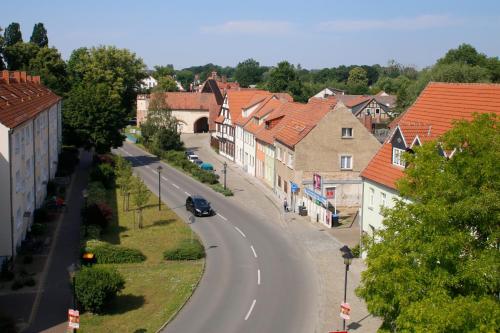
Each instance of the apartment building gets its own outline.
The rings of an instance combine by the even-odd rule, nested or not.
[[[55,176],[61,144],[62,131],[61,124],[61,98],[40,83],[40,76],[28,76],[25,72],[10,72],[4,69],[0,78],[0,231],[0,260],[14,256],[31,225],[35,209],[41,206],[46,195],[46,183]]]

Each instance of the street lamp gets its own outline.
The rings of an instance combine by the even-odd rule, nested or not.
[[[225,162],[223,163],[223,167],[224,183],[224,190],[226,190],[226,183],[227,167],[227,163]]]
[[[347,283],[347,273],[354,257],[352,253],[350,248],[348,246],[344,245],[344,246],[340,248],[340,251],[344,253],[343,254],[342,256],[344,261],[345,267],[345,272],[344,291],[344,303],[346,303]],[[343,330],[345,330],[345,319],[343,319]]]
[[[87,227],[88,223],[87,218],[87,205],[88,195],[88,191],[86,188],[82,190],[82,195],[84,199],[84,219],[85,231],[85,235],[83,236],[87,237],[87,231],[88,233]]]
[[[161,172],[163,168],[160,164],[157,168],[158,176],[158,191],[159,195],[158,206],[159,212],[161,209]]]

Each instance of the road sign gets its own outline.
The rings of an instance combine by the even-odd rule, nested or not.
[[[350,312],[351,308],[349,304],[347,303],[341,303],[341,308],[340,317],[346,320],[349,320],[350,318]]]
[[[79,311],[77,310],[69,309],[68,312],[68,318],[69,320],[68,327],[74,329],[79,329]]]

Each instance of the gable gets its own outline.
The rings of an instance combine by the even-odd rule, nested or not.
[[[399,127],[397,127],[390,141],[393,148],[398,148],[404,150],[405,150],[407,146],[405,140],[404,136],[403,136],[401,131]]]

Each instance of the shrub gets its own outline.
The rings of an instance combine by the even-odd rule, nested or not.
[[[26,278],[23,282],[25,286],[35,286],[36,282],[34,278],[30,277],[28,278]]]
[[[23,260],[23,264],[31,264],[33,261],[33,256],[29,254],[28,254],[24,256]]]
[[[114,269],[109,268],[92,266],[93,267],[83,267],[75,276],[75,292],[79,302],[85,310],[95,313],[98,313],[102,311],[103,307],[123,289],[125,285],[125,281],[121,275]]]
[[[35,236],[42,235],[46,232],[47,228],[47,225],[45,224],[37,223],[33,223],[33,224],[31,227],[31,234]]]
[[[215,184],[214,183],[211,187],[217,192],[221,193],[225,196],[232,196],[234,195],[232,191],[228,188],[224,189],[223,185],[219,183]]]
[[[59,154],[58,167],[56,174],[56,176],[67,176],[73,173],[75,167],[78,163],[79,160],[78,155],[78,149],[75,147],[63,147],[63,151]]]
[[[44,207],[40,207],[42,208],[35,209],[34,214],[34,223],[40,223],[47,222],[48,218],[48,210]]]
[[[95,256],[96,261],[101,264],[120,263],[136,263],[144,261],[146,258],[139,250],[116,245],[113,245],[106,243],[94,240],[87,242],[85,249],[86,252],[92,252]]]
[[[177,248],[170,250],[164,251],[164,259],[169,260],[197,260],[203,258],[205,255],[204,246],[196,239],[191,240],[193,241],[187,240],[182,241]]]
[[[86,230],[85,229],[87,239],[99,239],[102,231],[102,228],[98,225],[89,225],[85,226]]]
[[[14,319],[15,318],[13,318],[2,313],[0,313],[0,332],[5,333],[17,333],[16,323]]]
[[[101,182],[90,182],[87,188],[88,194],[87,204],[95,204],[99,202],[103,202],[107,200],[107,195],[106,190]]]
[[[16,290],[21,289],[24,285],[23,281],[19,279],[15,279],[11,286],[11,287],[12,290]]]
[[[354,246],[351,250],[351,252],[355,258],[359,258],[361,250],[360,252],[360,245],[358,244]]]
[[[111,222],[113,216],[113,212],[111,208],[106,204],[101,202],[97,204],[98,207],[101,212],[102,216],[106,219],[108,223]]]
[[[1,265],[0,278],[5,281],[10,281],[14,278],[14,274],[10,268],[9,266],[9,262],[8,260],[4,260]]]
[[[103,163],[105,164],[98,164],[97,166],[93,167],[90,173],[90,179],[93,181],[97,181],[101,182],[104,187],[104,188],[109,189],[113,188],[115,183],[115,174],[114,169],[112,165],[107,163]]]
[[[103,213],[99,207],[98,204],[92,204],[88,206],[84,212],[87,224],[92,224],[100,226],[102,229],[106,229],[108,225],[109,221]]]
[[[47,197],[51,197],[55,195],[56,195],[57,187],[56,183],[52,181],[49,181],[47,184]]]

